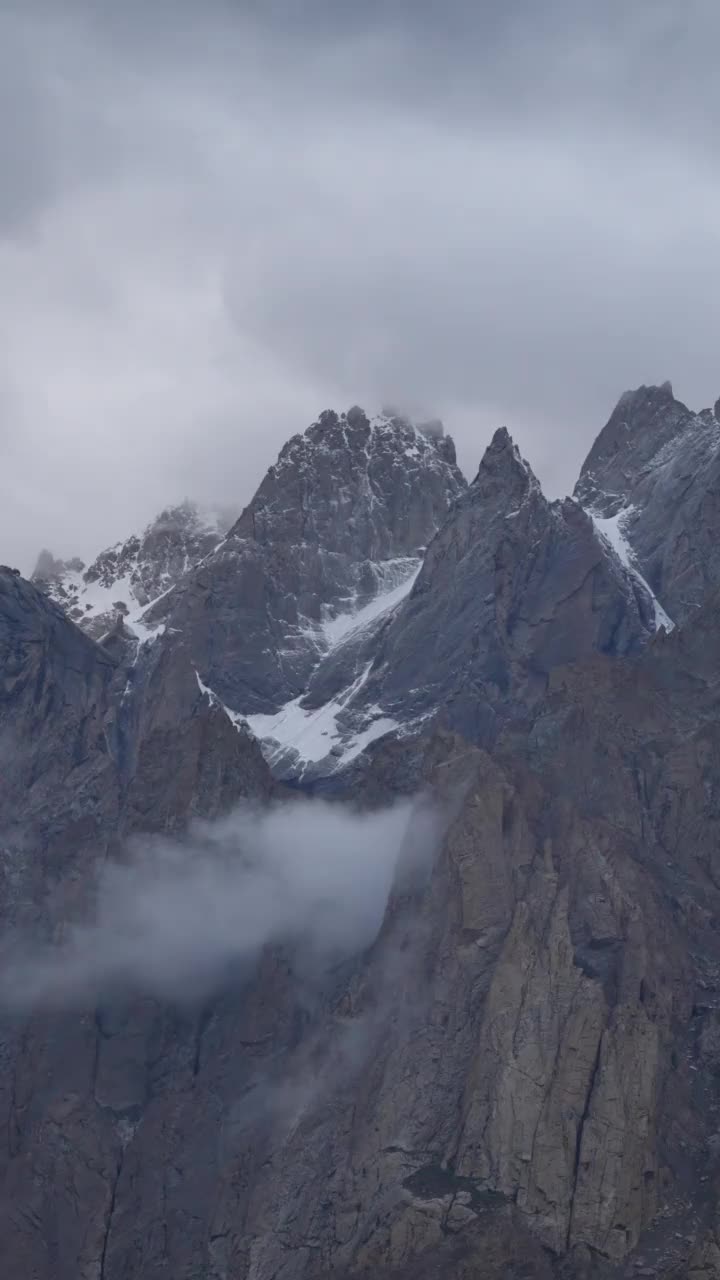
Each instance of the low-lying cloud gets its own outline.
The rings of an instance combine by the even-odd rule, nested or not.
[[[39,944],[17,939],[6,951],[0,981],[0,1002],[10,1007],[69,1006],[117,992],[137,991],[176,999],[203,995],[219,982],[230,966],[252,961],[267,944],[286,943],[313,957],[347,956],[371,944],[380,926],[401,849],[405,873],[409,862],[422,865],[434,834],[432,819],[409,825],[411,811],[407,802],[364,816],[341,806],[309,801],[281,805],[263,813],[242,807],[223,820],[198,826],[184,842],[160,839],[135,843],[124,863],[108,863],[99,871],[94,907],[86,920],[66,927],[60,942]]]

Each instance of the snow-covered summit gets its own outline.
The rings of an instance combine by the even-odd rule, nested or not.
[[[99,638],[121,619],[140,636],[143,632],[142,613],[155,601],[173,588],[184,574],[217,546],[232,522],[232,514],[221,511],[205,511],[186,499],[182,504],[164,509],[143,531],[102,551],[88,567],[79,559],[61,561],[45,550],[40,553],[33,578],[80,626],[95,638]]]
[[[640,474],[694,417],[663,385],[623,397],[582,476],[589,497],[614,488],[609,507],[571,500],[551,503],[505,427],[496,431],[469,486],[457,468],[453,444],[439,421],[417,422],[390,408],[371,418],[356,405],[343,414],[330,409],[283,447],[247,507],[235,522],[205,514],[190,502],[165,511],[141,534],[106,550],[88,568],[42,556],[35,577],[96,638],[119,622],[140,641],[155,635],[154,660],[179,644],[191,659],[200,688],[224,709],[234,724],[251,726],[278,775],[305,780],[332,775],[387,733],[410,734],[437,714],[472,740],[490,741],[513,700],[535,698],[553,666],[597,652],[634,654],[648,642],[658,625],[670,626],[661,595],[636,553],[631,537],[636,511],[620,481]]]

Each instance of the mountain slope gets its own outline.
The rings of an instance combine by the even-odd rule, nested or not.
[[[138,658],[134,644],[128,649],[118,632],[107,645],[100,645],[75,626],[44,593],[12,571],[0,567],[0,730],[1,736],[0,809],[6,854],[4,885],[18,896],[21,871],[40,886],[63,876],[67,862],[95,856],[135,829],[166,831],[184,826],[190,816],[220,811],[244,793],[268,795],[272,787],[256,743],[249,734],[229,725],[226,715],[198,689],[195,673],[180,649],[163,653],[146,645]],[[29,860],[21,853],[25,845],[37,853]]]
[[[196,676],[180,654],[158,655],[149,645],[137,659],[134,643],[129,664],[123,643],[101,646],[76,627],[45,594],[10,570],[0,569],[0,911],[3,924],[2,1006],[0,1012],[0,1113],[7,1139],[0,1152],[0,1254],[3,1276],[71,1278],[102,1274],[106,1237],[127,1139],[145,1091],[136,1054],[140,1045],[162,1042],[169,1056],[176,1031],[171,1012],[129,992],[103,1013],[89,1002],[65,1012],[49,1007],[22,1016],[23,1001],[9,985],[7,947],[11,950],[15,931],[32,947],[41,938],[72,936],[73,925],[92,915],[97,879],[107,859],[122,858],[126,840],[134,833],[181,832],[192,818],[218,816],[244,796],[262,804],[273,794],[273,785],[256,743],[247,733],[239,732],[197,687]],[[190,1043],[198,1036],[198,1011],[186,1014]]]
[[[140,537],[134,536],[103,551],[87,569],[81,560],[58,561],[47,551],[41,552],[32,580],[65,609],[69,617],[97,640],[121,619],[142,639],[146,634],[141,617],[148,605],[171,590],[191,568],[217,547],[233,520],[227,513],[204,513],[188,500],[178,506],[166,509],[150,523]]]
[[[368,605],[385,592],[401,587],[418,568],[422,553],[465,484],[456,464],[452,442],[434,429],[430,436],[400,417],[370,420],[356,407],[342,417],[329,410],[305,433],[290,440],[225,541],[144,617],[149,625],[165,624],[170,635],[181,635],[205,684],[235,713],[272,715],[306,690],[310,674],[330,647],[344,617]]]
[[[358,614],[357,625],[314,667],[305,692],[272,716],[249,716],[251,728],[267,742],[268,757],[284,776],[314,777],[346,765],[375,738],[391,731],[409,732],[441,713],[445,722],[475,742],[490,743],[507,714],[542,695],[551,668],[595,651],[619,654],[637,652],[654,634],[654,605],[649,591],[595,532],[591,521],[574,501],[548,503],[531,471],[504,429],[497,432],[482,461],[476,479],[459,498],[432,542],[403,599],[396,593],[386,598],[387,607],[365,625]]]
[[[400,707],[420,715],[444,706],[451,724],[476,740],[483,738],[482,718],[493,716],[506,697],[531,698],[542,690],[548,673],[553,667],[596,651],[622,655],[640,650],[653,630],[653,609],[648,595],[595,537],[591,523],[572,501],[549,503],[505,430],[500,430],[486,451],[476,478],[430,547],[410,597],[385,634],[367,688],[367,698],[392,711]]]
[[[696,414],[674,398],[670,382],[658,387],[642,387],[623,395],[586,459],[575,492],[576,499],[598,519],[600,529],[625,545],[633,561],[673,621],[682,621],[701,605],[707,592],[720,585],[720,401],[712,408]]]
[[[25,1031],[5,1202],[35,1205],[32,1223],[7,1217],[3,1239],[23,1262],[11,1275],[74,1276],[76,1239],[68,1228],[51,1274],[39,1259],[50,1225],[48,1196],[65,1187],[64,1210],[72,1224],[82,1186],[84,1215],[97,1224],[83,1245],[88,1267],[102,1245],[106,1280],[202,1274],[264,1279],[378,1274],[403,1278],[442,1262],[453,1239],[472,1275],[542,1277],[705,1276],[699,1260],[713,1255],[717,1188],[712,1142],[718,1114],[717,1037],[718,946],[717,821],[711,790],[719,786],[717,602],[689,630],[664,639],[631,663],[604,657],[554,673],[546,701],[498,742],[493,759],[451,734],[432,735],[423,745],[425,789],[379,938],[351,970],[315,975],[311,1001],[280,955],[262,956],[252,980],[220,992],[203,1008],[203,1028],[172,1010],[105,1004],[98,1033],[85,1018],[67,1014]],[[411,856],[428,818],[428,796],[443,822],[429,867]],[[407,743],[381,744],[372,767],[387,795]],[[76,1096],[48,1129],[42,1115],[70,1091]],[[99,1073],[86,1077],[82,1068],[99,1043]],[[375,782],[368,775],[354,799],[372,798]],[[25,1168],[47,1188],[42,1196],[26,1182]]]
[[[675,489],[678,514],[712,522],[713,422],[676,404],[667,386],[625,400],[591,454],[574,500],[550,503],[505,431],[497,432],[470,487],[458,475],[450,441],[401,419],[327,415],[290,443],[227,538],[185,568],[142,618],[152,643],[120,617],[98,644],[36,586],[0,569],[0,903],[5,947],[17,931],[56,947],[94,916],[96,885],[106,861],[126,860],[131,837],[173,835],[175,855],[195,817],[216,819],[244,797],[261,811],[281,794],[244,717],[263,737],[274,771],[295,780],[296,814],[316,811],[305,791],[325,783],[339,814],[383,813],[401,795],[414,797],[378,936],[323,952],[297,927],[221,971],[211,987],[160,1000],[142,981],[142,953],[127,984],[98,981],[70,1007],[50,1001],[27,1012],[0,973],[0,1262],[10,1280],[320,1280],[319,1276],[489,1280],[714,1280],[720,1273],[720,610],[709,541],[693,589],[704,596],[669,632],[658,609],[683,583],[676,541],[659,536],[660,578],[627,533],[630,550],[603,525],[631,503],[650,512],[688,457],[687,485]],[[204,894],[179,922],[181,955],[186,931],[209,926]],[[241,837],[224,850],[236,871],[248,861]],[[293,834],[294,863],[315,854]]]

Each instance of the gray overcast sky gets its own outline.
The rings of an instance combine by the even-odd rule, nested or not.
[[[552,494],[569,488],[583,456],[623,388],[670,377],[679,396],[699,409],[719,396],[720,270],[720,6],[712,0],[308,0],[0,0],[0,558],[29,571],[39,546],[87,555],[148,520],[161,505],[184,495],[244,503],[286,436],[305,427],[322,407],[395,402],[443,417],[472,473],[493,428],[506,422]]]

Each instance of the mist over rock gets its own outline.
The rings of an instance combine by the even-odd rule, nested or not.
[[[35,568],[32,575],[32,580],[38,583],[54,583],[68,573],[82,573],[85,569],[85,563],[78,557],[67,560],[57,559],[48,549],[42,549],[38,556]]]
[[[226,523],[183,503],[85,568],[42,553],[33,583],[0,567],[0,1123],[0,1240],[8,1280],[312,1280],[349,1277],[562,1280],[711,1280],[720,1273],[720,635],[716,525],[717,413],[691,413],[666,384],[625,394],[590,452],[573,497],[551,503],[505,428],[497,431],[467,485],[440,424],[414,424],[400,412],[327,411],[286,445],[240,517]]]
[[[120,616],[139,623],[143,609],[177,584],[186,572],[217,546],[234,520],[233,514],[227,511],[202,512],[193,502],[187,501],[164,510],[141,533],[101,552],[88,567],[80,559],[58,560],[47,550],[40,553],[32,579],[66,610],[69,616],[97,640],[115,625]]]

